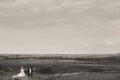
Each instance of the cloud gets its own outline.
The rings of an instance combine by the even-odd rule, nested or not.
[[[120,15],[119,17],[120,12],[119,7],[120,1],[116,0],[108,0],[110,1],[104,0],[0,0],[0,25],[1,39],[0,43],[1,43],[2,50],[6,51],[10,49],[17,51],[18,50],[28,51],[33,52],[37,50],[40,54],[40,51],[45,52],[51,52],[52,54],[52,51],[59,52],[73,52],[73,53],[77,51],[80,52],[92,51],[94,53],[101,51],[109,51],[107,52],[114,51],[119,51],[120,42],[119,38],[120,30],[119,24],[120,26]]]
[[[106,41],[106,45],[110,46],[115,45],[114,42],[110,41]]]
[[[5,2],[4,0],[1,4],[0,2],[0,6],[7,7],[13,7],[25,4],[31,1],[32,0],[8,0],[10,1],[7,0]]]
[[[4,4],[4,6],[7,6],[7,8],[3,7],[0,8],[1,13],[0,16],[2,16],[0,20],[2,25],[16,25],[27,24],[29,23],[34,25],[39,23],[42,26],[47,26],[47,23],[48,24],[52,26],[54,25],[52,24],[58,25],[71,24],[71,23],[78,26],[89,26],[87,25],[96,26],[104,26],[110,22],[106,22],[106,21],[117,20],[115,19],[120,19],[119,14],[119,12],[118,7],[119,9],[119,2],[115,0],[110,0],[109,2],[105,0],[44,0],[46,1],[40,0],[13,0],[5,0],[8,1],[12,1],[10,2],[2,2],[1,4],[5,3]],[[117,11],[118,9],[118,11],[118,13],[115,13],[114,10]],[[45,23],[46,25],[44,25]]]
[[[110,1],[102,0],[97,0],[92,6],[92,8],[90,10],[86,11],[86,15],[87,13],[90,17],[91,16],[96,20],[106,22],[104,21],[118,20],[120,19],[119,13],[120,15],[120,8],[119,10],[120,6],[120,1],[116,0],[108,0]]]
[[[44,0],[46,1],[40,0],[33,0],[35,1],[31,0],[11,0],[7,1],[8,0],[4,1],[1,3],[0,4],[1,6],[8,7],[17,7],[15,8],[20,7],[25,6],[23,7],[27,6],[29,7],[32,6],[36,6],[37,5],[42,6],[46,6],[53,3],[53,0]]]
[[[82,46],[84,47],[88,47],[90,45],[88,43],[82,42]]]
[[[48,10],[53,11],[53,10],[57,10],[70,9],[72,10],[77,9],[80,11],[83,10],[84,9],[88,9],[90,6],[89,7],[90,1],[84,0],[86,1],[80,0],[81,1],[75,0],[77,1],[71,0],[64,0],[61,4],[54,6],[53,6],[49,8],[48,9]],[[80,10],[80,9],[81,9],[82,10]]]
[[[54,12],[59,11],[70,10],[74,10],[79,9],[79,11],[89,9],[90,8],[89,4],[91,4],[91,1],[85,0],[86,1],[80,0],[81,1],[77,0],[76,1],[72,0],[56,0],[58,1],[54,0],[49,0],[44,2],[42,1],[34,1],[37,2],[37,5],[36,5],[32,7],[31,6],[31,10],[36,11],[42,11],[40,10],[47,11],[56,11]]]
[[[92,1],[86,0],[79,0],[81,1],[77,0],[76,1],[74,0],[56,0],[58,1],[54,0],[44,0],[46,1],[40,0],[33,0],[35,1],[31,0],[9,0],[11,2],[8,2],[8,0],[6,0],[6,2],[4,2],[0,3],[1,6],[8,7],[15,7],[15,8],[24,6],[25,8],[25,6],[29,7],[33,7],[33,11],[36,7],[38,11],[38,7],[39,9],[42,8],[43,8],[49,11],[57,10],[67,8],[74,8],[72,7],[80,8],[81,6],[81,10],[83,7],[84,9],[88,9],[90,7],[87,5],[91,4]]]

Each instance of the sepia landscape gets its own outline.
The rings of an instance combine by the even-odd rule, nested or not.
[[[120,0],[0,0],[0,80],[120,80]]]
[[[119,64],[120,58],[120,54],[97,54],[99,55],[93,54],[89,55],[81,54],[44,54],[32,54],[28,55],[24,54],[20,55],[22,54],[8,54],[2,55],[1,53],[0,58],[0,80],[115,80],[119,80],[120,76],[120,62]],[[20,78],[12,79],[12,76],[18,74],[20,71],[20,67],[23,66],[26,68],[34,68],[37,70],[34,70],[33,74],[33,78],[28,78],[27,74],[25,77]]]

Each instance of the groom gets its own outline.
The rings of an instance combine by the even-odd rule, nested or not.
[[[29,78],[33,78],[33,68],[28,68],[28,76]]]

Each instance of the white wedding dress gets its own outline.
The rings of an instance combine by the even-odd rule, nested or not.
[[[26,76],[24,70],[25,69],[21,69],[20,73],[16,75],[12,76],[12,78],[16,78],[25,77]]]

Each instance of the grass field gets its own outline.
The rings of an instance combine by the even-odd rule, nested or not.
[[[19,73],[20,67],[21,66],[25,66],[26,68],[31,67],[36,68],[36,69],[33,74],[33,79],[30,79],[33,80],[119,80],[120,78],[120,68],[118,62],[119,62],[118,60],[116,64],[115,61],[108,62],[105,64],[106,61],[90,61],[86,60],[82,61],[74,60],[48,60],[32,59],[9,59],[7,60],[0,60],[0,80],[12,80],[11,77],[16,74]],[[20,79],[16,79],[19,80],[31,80],[29,79],[26,75],[26,77]],[[75,74],[76,73],[78,74]]]

